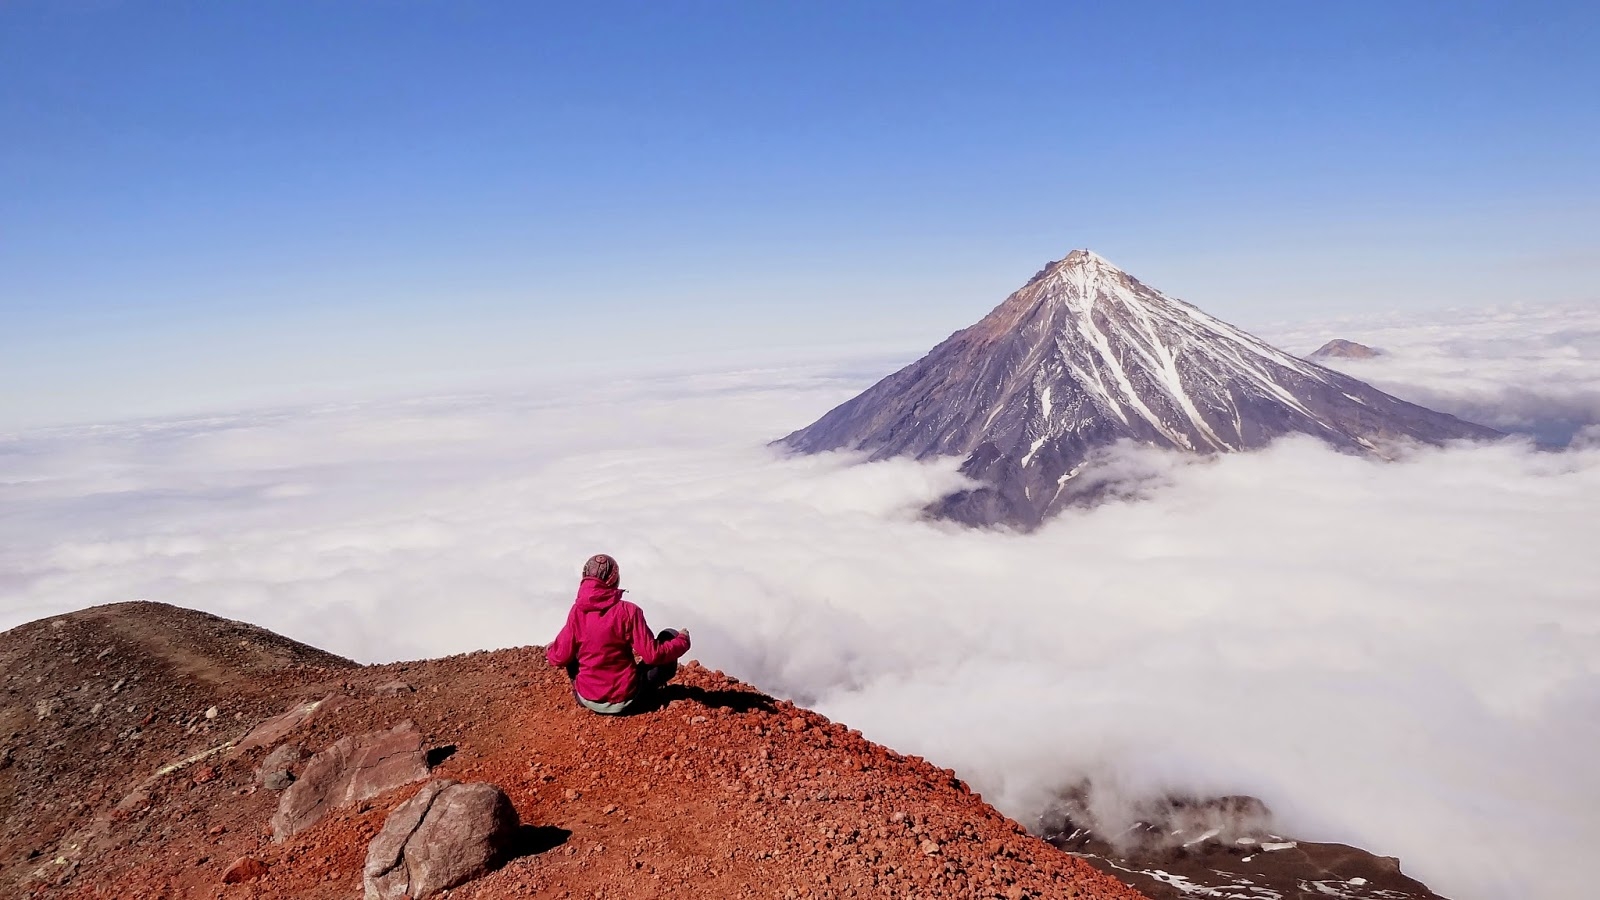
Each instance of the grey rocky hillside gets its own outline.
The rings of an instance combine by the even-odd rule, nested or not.
[[[1087,495],[1085,465],[1093,452],[1122,440],[1198,453],[1250,450],[1289,434],[1309,434],[1347,451],[1382,454],[1392,440],[1442,441],[1495,438],[1499,432],[1397,399],[1355,379],[1291,355],[1186,303],[1156,291],[1089,250],[1076,250],[1048,265],[979,322],[955,334],[920,359],[777,443],[805,454],[842,449],[867,453],[869,458],[963,456],[962,471],[983,486],[948,498],[932,510],[936,515],[971,525],[1031,528]]]

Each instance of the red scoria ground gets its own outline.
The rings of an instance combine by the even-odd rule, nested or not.
[[[440,757],[434,776],[497,783],[510,795],[526,827],[522,854],[491,875],[450,892],[452,898],[544,897],[553,898],[1057,898],[1133,900],[1143,895],[1026,833],[944,769],[871,743],[851,729],[694,664],[682,668],[668,706],[646,714],[606,719],[575,707],[564,674],[548,667],[538,646],[359,668],[250,627],[155,604],[122,604],[24,626],[0,636],[6,747],[0,782],[8,823],[0,835],[0,896],[87,898],[348,898],[360,896],[365,847],[391,809],[415,792],[414,784],[337,812],[281,845],[272,843],[267,825],[280,795],[258,786],[254,768],[269,748],[199,761],[155,781],[128,803],[127,794],[158,767],[233,738],[291,704],[336,693],[348,700],[319,713],[287,738],[314,752],[341,738],[413,720]],[[102,700],[92,721],[72,711],[125,672],[137,671],[146,706],[134,703],[136,743],[128,745],[129,728],[97,723],[110,707]],[[251,883],[224,885],[222,871],[246,854],[267,863],[267,875]],[[414,689],[387,697],[374,689],[397,678]],[[127,618],[164,616],[159,629]]]

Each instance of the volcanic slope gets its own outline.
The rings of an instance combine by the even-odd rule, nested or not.
[[[1156,291],[1089,250],[1076,250],[1048,265],[977,324],[956,333],[920,359],[777,443],[803,453],[844,450],[865,452],[869,458],[964,456],[962,471],[983,486],[948,498],[932,511],[968,525],[1033,528],[1067,505],[1084,499],[1084,468],[1095,451],[1122,440],[1199,453],[1250,450],[1292,433],[1313,435],[1343,450],[1383,454],[1387,442],[1495,438],[1499,432],[1397,399],[1355,379],[1291,355],[1186,303]]]
[[[257,772],[266,757],[290,742],[310,751],[410,720],[422,734],[434,777],[493,782],[507,791],[525,826],[518,856],[496,871],[450,892],[458,900],[510,897],[715,898],[876,897],[1137,899],[1141,893],[1024,831],[943,769],[864,740],[857,732],[692,663],[683,667],[662,708],[629,717],[601,718],[575,706],[564,674],[548,667],[538,646],[366,668],[246,625],[157,603],[104,606],[36,622],[0,634],[0,682],[6,738],[0,769],[6,828],[0,835],[0,896],[87,898],[347,898],[361,895],[364,853],[389,811],[418,790],[414,783],[337,810],[278,844],[267,827],[280,798]],[[311,711],[258,747],[239,740],[287,711]],[[224,872],[245,856],[261,863],[248,881],[224,885]]]

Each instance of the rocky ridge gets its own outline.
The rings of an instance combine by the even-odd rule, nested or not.
[[[452,898],[549,897],[957,897],[1131,900],[1142,894],[1044,842],[993,809],[949,771],[872,743],[853,730],[692,663],[684,666],[660,709],[630,717],[602,718],[575,707],[564,675],[547,667],[537,646],[366,668],[240,623],[157,604],[117,604],[31,623],[0,635],[0,709],[6,738],[0,792],[9,812],[0,839],[0,895],[23,898],[347,898],[398,879],[433,878],[426,864],[400,864],[411,837],[391,835],[384,852],[368,853],[394,810],[420,793],[414,770],[401,771],[374,793],[351,787],[355,780],[313,775],[319,759],[357,759],[365,736],[421,747],[432,792],[445,781],[500,786],[520,823],[493,872],[449,891]],[[316,780],[331,784],[315,820],[275,838],[271,824],[293,786]],[[113,714],[101,694],[119,698]]]
[[[1180,900],[1187,897],[1226,897],[1241,900],[1441,900],[1423,884],[1403,874],[1398,860],[1341,844],[1299,841],[1274,833],[1271,811],[1257,798],[1245,796],[1210,797],[1174,796],[1150,798],[1132,811],[1132,821],[1119,821],[1109,828],[1093,815],[1092,786],[1085,783],[1065,792],[1040,818],[1037,830],[1052,844],[1133,885],[1155,900]]]

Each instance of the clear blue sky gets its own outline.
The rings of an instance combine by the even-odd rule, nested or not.
[[[1048,260],[1087,245],[1156,285],[1245,326],[1348,312],[1510,302],[1594,302],[1600,295],[1600,9],[1596,4],[1198,2],[1036,3],[130,3],[54,0],[0,5],[0,429],[456,382],[779,356],[817,345],[923,346],[978,317]]]

